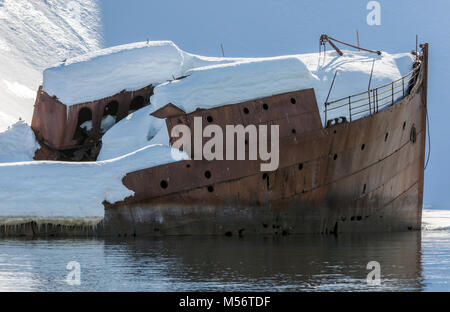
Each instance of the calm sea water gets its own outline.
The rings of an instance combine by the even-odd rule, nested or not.
[[[420,233],[411,233],[371,235],[311,236],[265,237],[175,237],[155,239],[121,241],[92,239],[34,240],[0,240],[0,291],[317,291],[450,291],[450,211],[426,211],[424,215],[424,231]],[[381,286],[367,286],[367,264],[371,261],[378,261],[381,267]],[[80,264],[80,285],[69,285],[66,281],[68,273],[67,264],[73,260]]]

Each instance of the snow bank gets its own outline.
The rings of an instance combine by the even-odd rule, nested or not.
[[[19,121],[11,126],[4,132],[0,133],[0,163],[32,161],[36,150],[40,147],[31,128],[23,121]]]
[[[157,108],[161,108],[170,102],[189,113],[194,111],[198,108],[206,109],[215,107],[302,89],[311,88],[315,89],[319,110],[323,117],[324,104],[335,72],[339,72],[329,100],[337,99],[367,90],[373,59],[376,59],[372,81],[372,87],[383,85],[398,79],[412,70],[413,57],[409,54],[390,55],[385,52],[380,56],[365,52],[343,51],[345,55],[340,57],[334,52],[328,52],[325,57],[316,53],[269,58],[241,59],[224,64],[212,65],[192,69],[184,73],[189,76],[182,80],[167,82],[156,87],[150,102]],[[345,116],[349,113],[347,107],[333,112],[339,116]]]
[[[424,207],[423,214],[422,230],[427,231],[433,231],[450,230],[450,210],[429,210]]]
[[[85,163],[43,162],[30,162],[7,164],[0,164],[0,223],[7,224],[34,221],[42,223],[48,221],[64,224],[69,220],[101,220],[104,215],[103,201],[114,203],[134,194],[122,184],[122,178],[129,172],[169,163],[182,159],[187,159],[187,155],[166,146],[152,145],[116,159],[101,162]],[[172,157],[180,157],[176,160]]]
[[[314,77],[302,61],[296,57],[282,57],[278,58],[262,59],[245,61],[202,67],[186,71],[187,78],[162,84],[155,88],[155,95],[151,97],[151,102],[156,108],[160,108],[170,103],[174,104],[188,113],[192,112],[199,108],[206,109],[219,106],[241,102],[248,100],[296,90],[314,87],[318,81],[317,77]]]
[[[169,41],[153,41],[148,43],[142,42],[124,45],[101,50],[68,60],[64,63],[54,67],[46,69],[43,76],[43,88],[50,96],[57,96],[65,105],[72,105],[104,98],[126,90],[136,90],[151,84],[157,84],[182,75],[183,53],[176,45]]]
[[[98,160],[106,160],[115,158],[132,152],[143,147],[154,144],[159,144],[169,146],[169,135],[165,124],[165,120],[156,118],[150,115],[154,109],[150,106],[147,106],[131,114],[113,127],[103,136],[102,141],[103,142],[101,151],[98,157]]]

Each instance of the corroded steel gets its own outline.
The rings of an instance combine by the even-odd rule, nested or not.
[[[211,116],[215,124],[276,124],[280,126],[280,166],[277,171],[269,173],[259,172],[259,161],[185,161],[129,173],[123,180],[124,185],[135,192],[134,196],[113,205],[105,203],[104,235],[135,235],[140,236],[192,234],[231,235],[267,233],[287,234],[292,233],[334,233],[366,231],[397,231],[420,230],[422,208],[426,123],[426,81],[427,73],[426,52],[424,48],[424,64],[415,86],[407,96],[392,106],[368,117],[350,123],[346,122],[322,129],[313,90],[305,90],[254,101],[167,118],[168,130],[180,123],[190,125],[195,116]],[[261,108],[262,103],[269,103],[268,111]],[[416,131],[416,141],[410,139],[412,131]],[[298,99],[295,104],[291,104],[291,98]],[[249,108],[249,113],[243,113],[243,108]],[[204,174],[207,170],[211,173],[210,177]]]
[[[31,128],[32,127],[40,144],[44,145],[44,151],[37,152],[36,159],[40,160],[52,159],[56,151],[82,148],[84,146],[98,142],[102,136],[102,132],[100,128],[101,122],[107,105],[114,102],[118,102],[117,116],[116,123],[128,115],[132,101],[142,96],[142,106],[148,105],[150,96],[153,94],[154,87],[151,85],[136,91],[123,91],[113,96],[95,101],[69,106],[67,106],[59,101],[56,97],[51,97],[40,87],[38,91],[34,111]],[[92,113],[92,118],[93,130],[90,131],[88,140],[82,142],[74,136],[78,125],[79,112],[84,108],[88,108]]]

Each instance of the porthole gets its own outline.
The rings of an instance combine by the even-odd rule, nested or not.
[[[413,126],[411,130],[410,136],[410,140],[413,144],[416,143],[417,139],[417,134],[415,126]]]
[[[295,98],[291,98],[290,100],[291,104],[296,104],[296,99]]]
[[[362,152],[365,148],[365,144],[362,144],[361,149]]]
[[[266,110],[270,109],[269,108],[268,104],[264,103],[263,105],[263,109]]]
[[[208,116],[207,119],[208,123],[212,123],[213,121],[213,117],[212,116]]]
[[[168,182],[164,180],[162,180],[160,184],[161,188],[163,189],[167,189],[168,185]]]
[[[212,175],[210,171],[206,171],[205,173],[205,177],[208,179],[209,179],[213,176]]]
[[[333,158],[335,160],[337,160],[338,156],[336,153]]]
[[[250,112],[248,108],[245,107],[243,110],[243,111],[245,114],[249,114],[249,112]]]

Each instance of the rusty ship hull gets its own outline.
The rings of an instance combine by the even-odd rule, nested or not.
[[[7,235],[52,235],[135,237],[170,235],[235,235],[270,234],[281,235],[311,233],[326,234],[369,232],[396,232],[420,230],[422,217],[427,110],[428,44],[423,49],[413,82],[408,81],[407,91],[403,80],[403,98],[394,101],[394,82],[392,86],[392,103],[381,109],[370,107],[370,115],[352,121],[345,119],[322,123],[313,89],[302,90],[186,114],[170,104],[153,114],[157,117],[165,118],[169,133],[178,124],[192,126],[195,118],[202,118],[204,127],[213,121],[215,125],[279,125],[280,166],[273,172],[260,172],[260,161],[187,160],[128,173],[121,182],[135,195],[117,203],[104,202],[105,212],[104,220],[97,226],[85,228],[47,224],[38,226],[33,222],[14,228],[2,226],[0,233]],[[373,106],[378,100],[374,91]]]
[[[313,89],[299,91],[183,115],[169,107],[159,114],[166,118],[169,131],[177,124],[192,125],[193,117],[201,117],[206,124],[213,119],[216,124],[255,124],[280,125],[280,168],[273,172],[261,173],[258,161],[201,161],[189,160],[130,173],[123,180],[124,185],[135,192],[134,196],[114,205],[105,203],[105,217],[102,231],[104,235],[121,236],[187,235],[196,234],[210,235],[287,234],[313,233],[332,234],[352,232],[391,232],[420,230],[423,201],[427,97],[427,51],[424,51],[423,61],[417,78],[407,95],[392,105],[369,116],[350,122],[345,121],[323,128]]]

